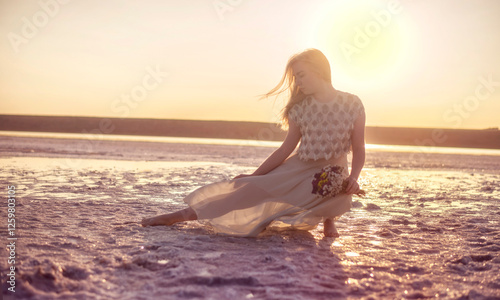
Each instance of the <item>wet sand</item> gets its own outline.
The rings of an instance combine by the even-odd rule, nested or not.
[[[324,238],[321,225],[310,231],[298,231],[270,228],[256,238],[240,238],[215,235],[204,221],[193,221],[166,227],[140,227],[141,218],[184,208],[183,197],[198,187],[254,170],[274,149],[263,147],[101,141],[90,147],[81,147],[80,141],[9,137],[0,139],[0,183],[5,194],[7,185],[16,185],[16,294],[8,292],[5,275],[9,266],[5,254],[0,261],[3,297],[9,299],[418,299],[431,298],[454,299],[500,299],[500,157],[444,154],[418,154],[374,151],[367,154],[367,162],[360,181],[367,194],[366,198],[355,198],[354,208],[337,222],[340,238]],[[0,215],[6,221],[6,200]],[[8,233],[4,224],[1,229],[4,238]]]

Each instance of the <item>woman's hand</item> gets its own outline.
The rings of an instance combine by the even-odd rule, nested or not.
[[[361,190],[358,183],[356,178],[349,176],[347,179],[346,177],[347,185],[345,190],[346,194],[358,194]]]
[[[254,175],[248,174],[241,174],[233,178],[233,180],[241,178],[253,176]]]

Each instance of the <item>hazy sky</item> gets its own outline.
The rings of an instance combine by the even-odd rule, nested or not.
[[[500,0],[404,0],[398,1],[270,0],[147,0],[143,1],[121,0],[66,0],[14,1],[0,0],[0,98],[0,114],[92,116],[253,121],[274,122],[282,106],[282,101],[258,100],[258,96],[275,86],[281,77],[287,60],[294,53],[312,47],[322,50],[330,60],[334,88],[359,95],[365,106],[368,126],[387,126],[463,128],[500,127]]]

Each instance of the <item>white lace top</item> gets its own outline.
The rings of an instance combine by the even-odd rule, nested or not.
[[[337,158],[344,154],[349,153],[351,144],[351,134],[355,120],[364,112],[364,107],[358,96],[337,90],[337,94],[334,99],[328,102],[321,102],[315,99],[311,96],[306,97],[303,101],[293,106],[289,112],[289,118],[299,126],[302,135],[300,144],[297,153],[301,160],[306,160],[310,159],[317,160],[323,158],[328,160],[332,157]]]

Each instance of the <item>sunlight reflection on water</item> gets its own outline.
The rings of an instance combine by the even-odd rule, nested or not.
[[[79,163],[76,163],[70,167],[64,163],[65,159],[63,158],[59,159],[39,157],[4,157],[0,159],[0,165],[4,166],[8,166],[12,168],[41,169],[86,169],[90,168],[95,169],[120,169],[135,170],[144,172],[164,168],[183,168],[196,166],[197,167],[206,168],[216,166],[227,166],[230,164],[218,162],[204,162],[198,161],[194,162],[180,161],[154,161],[120,160],[98,159],[81,159],[71,158],[72,161],[76,161]],[[50,175],[54,180],[58,180],[58,176]]]
[[[159,142],[170,143],[204,144],[223,145],[255,146],[268,147],[279,147],[283,141],[250,140],[240,139],[195,138],[185,137],[171,137],[149,136],[103,134],[94,140],[125,141]],[[394,145],[367,144],[366,149],[372,151],[399,152],[434,153],[459,154],[484,155],[496,155],[500,156],[500,149],[494,149],[465,148],[445,147],[441,147]],[[1,131],[0,136],[13,136],[28,137],[51,138],[80,139],[89,139],[88,135],[73,133],[30,132],[10,131]]]

